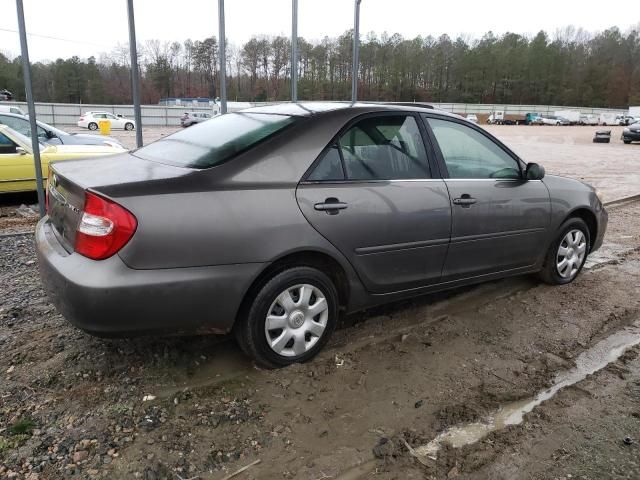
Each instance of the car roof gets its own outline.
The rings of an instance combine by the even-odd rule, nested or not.
[[[305,117],[314,116],[333,111],[350,109],[359,113],[382,111],[425,112],[433,112],[441,115],[462,118],[458,115],[436,109],[432,106],[426,103],[404,102],[392,102],[388,103],[368,102],[360,102],[354,103],[345,101],[343,102],[338,101],[336,102],[289,102],[260,106],[241,110],[240,112],[247,113],[256,113],[285,115]]]

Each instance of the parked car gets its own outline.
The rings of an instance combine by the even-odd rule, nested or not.
[[[466,120],[477,124],[478,122],[478,117],[474,114],[469,114],[466,116]]]
[[[123,129],[129,131],[134,130],[135,126],[135,121],[124,117],[120,115],[116,115],[108,112],[91,112],[91,111],[83,114],[79,119],[77,123],[77,127],[87,128],[94,131],[98,129],[100,120],[109,120],[112,129]]]
[[[635,141],[640,141],[640,121],[637,121],[624,128],[622,135],[622,139],[625,144],[629,144]]]
[[[11,101],[13,98],[13,94],[9,91],[7,89],[4,89],[0,90],[0,101]]]
[[[567,119],[553,115],[543,115],[539,118],[541,119],[541,123],[542,125],[546,125],[563,126],[570,125],[570,123]]]
[[[599,124],[603,126],[609,126],[618,125],[620,120],[620,115],[618,115],[614,113],[601,113],[599,117]]]
[[[31,139],[5,125],[0,125],[0,193],[19,192],[36,190],[36,179],[33,153]],[[43,176],[47,175],[50,162],[56,161],[102,156],[125,152],[124,148],[102,145],[52,145],[40,144],[40,153]]]
[[[132,152],[97,161],[59,162],[52,166],[47,215],[37,224],[36,243],[43,282],[60,312],[73,324],[96,335],[131,335],[143,333],[234,332],[241,347],[261,365],[272,368],[311,359],[325,345],[340,315],[407,297],[513,275],[537,272],[549,284],[565,284],[575,280],[589,254],[601,247],[608,217],[595,189],[575,179],[547,175],[539,164],[526,163],[490,133],[458,116],[421,106],[342,103],[283,104],[258,107],[217,117],[164,138]]]
[[[634,117],[630,115],[622,115],[618,118],[619,122],[619,126],[627,126],[635,122],[636,121],[635,117]]]
[[[212,114],[208,113],[200,112],[185,112],[181,118],[181,126],[186,128],[197,123],[203,122],[212,118]]]
[[[23,116],[27,116],[25,112],[20,108],[16,106],[8,105],[0,105],[0,113],[10,113],[17,114]]]
[[[69,133],[42,122],[36,120],[38,135],[41,142],[52,145],[104,145],[121,148],[124,148],[120,142],[112,137],[87,134],[81,134]],[[0,113],[0,123],[8,126],[14,130],[28,137],[31,135],[31,128],[29,118],[20,115],[8,113]]]
[[[591,114],[587,114],[585,115],[581,115],[579,121],[579,125],[589,125],[593,126],[598,125],[598,117],[595,115]]]

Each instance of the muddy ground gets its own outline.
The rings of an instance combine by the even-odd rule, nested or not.
[[[640,362],[637,348],[599,373],[566,390],[528,414],[524,423],[490,435],[479,443],[459,449],[446,448],[434,463],[424,466],[409,454],[404,442],[417,448],[449,426],[480,419],[510,401],[528,397],[549,385],[555,373],[570,367],[576,356],[600,339],[640,318],[640,202],[610,209],[610,223],[605,247],[587,271],[567,287],[541,285],[535,277],[519,277],[399,303],[346,318],[323,353],[313,361],[277,371],[259,370],[240,354],[233,341],[220,337],[108,340],[94,338],[71,327],[50,305],[40,285],[30,236],[7,236],[0,239],[0,478],[52,479],[69,478],[118,479],[219,479],[259,460],[235,479],[471,478],[475,479],[640,478]]]

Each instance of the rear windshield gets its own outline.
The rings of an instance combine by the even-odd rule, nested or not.
[[[202,169],[219,165],[289,126],[295,121],[295,117],[285,115],[244,113],[239,112],[222,115],[207,121],[202,122],[139,149],[132,153],[136,156],[143,159],[177,166]]]

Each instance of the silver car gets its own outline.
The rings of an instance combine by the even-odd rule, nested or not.
[[[185,112],[181,118],[181,126],[186,128],[192,125],[206,121],[212,118],[212,114],[204,112]]]
[[[525,162],[482,128],[457,116],[423,106],[334,103],[301,103],[260,107],[220,116],[131,152],[99,160],[67,161],[53,164],[48,185],[48,215],[39,222],[35,239],[43,281],[60,311],[76,326],[97,335],[131,335],[145,333],[234,333],[241,347],[262,366],[277,367],[311,359],[327,342],[340,315],[403,298],[514,275],[537,273],[549,284],[567,284],[577,277],[588,255],[602,245],[608,216],[595,189],[569,177],[545,176],[542,166]]]

